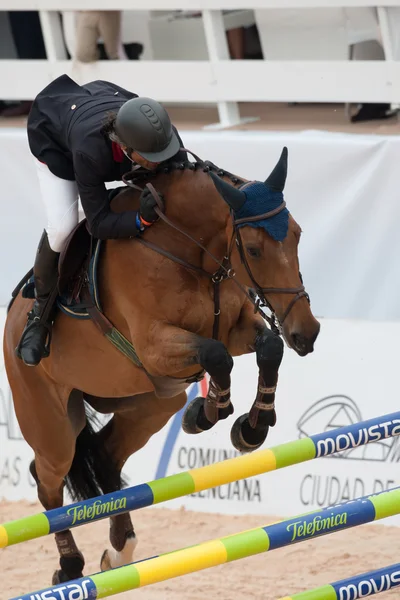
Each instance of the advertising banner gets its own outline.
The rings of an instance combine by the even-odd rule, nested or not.
[[[276,397],[277,423],[269,432],[264,448],[397,411],[399,407],[399,396],[397,384],[398,354],[395,340],[400,334],[400,323],[379,323],[323,319],[314,354],[302,359],[286,347]],[[263,514],[287,517],[400,486],[400,473],[397,465],[400,457],[400,439],[380,434],[379,440],[372,430],[361,433],[363,441],[370,439],[372,443],[253,478],[228,484],[167,502],[170,507],[230,514]],[[147,445],[128,460],[124,471],[131,486],[240,455],[231,445],[230,430],[236,418],[249,411],[256,394],[258,371],[254,354],[235,359],[232,375],[232,399],[235,409],[234,415],[200,435],[186,435],[181,428],[182,411],[174,416],[160,432],[151,438]],[[33,452],[22,439],[12,406],[12,399],[3,365],[0,365],[0,496],[10,500],[36,499],[36,490],[28,469]],[[191,385],[188,394],[188,402],[197,396],[206,394],[207,382]],[[393,517],[383,522],[400,524],[400,518]],[[387,430],[382,419],[382,432]]]

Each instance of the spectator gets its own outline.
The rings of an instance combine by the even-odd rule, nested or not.
[[[127,58],[121,42],[121,11],[79,11],[76,15],[76,59],[84,63],[91,62],[95,62],[101,58],[98,43],[99,38],[103,39],[105,55],[110,60],[126,59]]]
[[[39,15],[38,11],[13,11],[9,13],[9,21],[17,54],[19,59],[46,59],[47,57],[41,27]],[[11,117],[26,116],[29,112],[33,101],[24,100],[8,106],[2,110],[0,105],[1,116],[6,117]]]

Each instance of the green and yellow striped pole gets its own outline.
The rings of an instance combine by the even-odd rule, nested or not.
[[[0,548],[30,540],[119,514],[139,509],[198,492],[314,459],[324,457],[353,448],[400,435],[400,412],[393,413],[276,446],[270,449],[263,450],[174,475],[98,497],[16,520],[0,525]]]
[[[361,498],[277,523],[186,548],[123,567],[49,588],[41,591],[22,595],[11,600],[44,600],[48,598],[59,600],[68,597],[68,593],[74,591],[80,600],[92,600],[104,598],[130,590],[153,584],[250,556],[364,524],[400,513],[400,488],[396,488],[373,496]]]

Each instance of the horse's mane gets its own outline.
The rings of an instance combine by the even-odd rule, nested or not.
[[[144,168],[134,170],[124,175],[124,179],[130,180],[134,183],[145,183],[161,174],[167,174],[179,171],[189,170],[194,171],[199,171],[201,170],[206,173],[211,171],[216,173],[219,177],[226,177],[230,179],[235,186],[246,182],[244,180],[229,172],[218,167],[210,161],[196,160],[194,163],[187,160],[179,162],[169,161],[166,163],[161,164],[155,169],[151,171]]]

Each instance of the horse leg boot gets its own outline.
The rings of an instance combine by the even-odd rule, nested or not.
[[[276,424],[275,395],[277,385],[279,368],[283,357],[283,343],[280,337],[265,328],[257,334],[254,344],[259,372],[257,396],[249,413],[242,415],[234,424],[231,431],[231,440],[234,447],[241,452],[250,452],[260,447],[264,442],[268,434],[269,428]]]
[[[196,434],[211,428],[220,420],[225,419],[233,413],[233,407],[230,399],[231,379],[230,375],[233,367],[233,359],[222,342],[211,339],[205,339],[201,341],[198,352],[198,362],[210,376],[210,381],[208,393],[206,398],[196,398],[188,405],[182,419],[182,427],[185,432],[189,434]]]
[[[57,287],[58,279],[58,266],[59,254],[51,249],[46,231],[44,231],[40,241],[35,260],[34,271],[36,294],[36,299],[33,308],[28,314],[28,320],[15,353],[28,366],[35,366],[39,364],[42,358],[49,356],[50,348],[52,323],[55,311],[54,306],[58,291]]]
[[[83,555],[77,547],[71,531],[68,529],[61,532],[55,533],[55,539],[60,558],[60,568],[54,572],[52,579],[52,585],[55,585],[83,577],[83,570],[85,563]],[[30,472],[37,484],[38,496],[41,503],[46,510],[57,508],[63,505],[63,497],[64,481],[59,487],[50,493],[40,482],[36,469],[35,460],[30,463]]]

